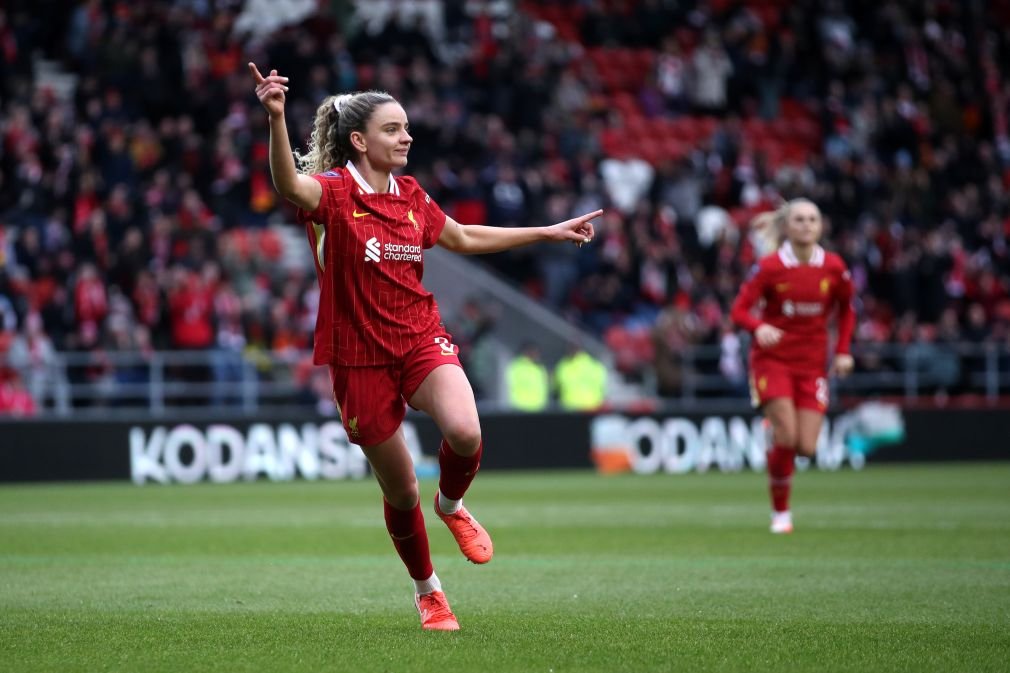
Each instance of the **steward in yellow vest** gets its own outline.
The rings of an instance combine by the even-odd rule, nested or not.
[[[508,366],[506,372],[506,380],[509,403],[513,408],[523,411],[540,411],[546,408],[549,400],[549,375],[547,369],[540,361],[539,349],[532,342],[524,345],[519,355],[514,358]]]
[[[558,362],[554,372],[555,383],[562,408],[569,410],[594,410],[602,406],[605,400],[607,372],[605,365],[581,348],[578,348]]]

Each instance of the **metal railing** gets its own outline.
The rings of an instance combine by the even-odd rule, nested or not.
[[[26,365],[0,360],[0,365],[14,367],[42,414],[68,415],[105,415],[120,410],[144,410],[158,417],[175,408],[185,409],[187,413],[227,409],[253,415],[264,407],[304,405],[312,389],[307,383],[296,381],[295,368],[312,354],[300,352],[292,355],[261,353],[249,355],[231,351],[207,351],[95,352],[58,352],[47,362]]]
[[[911,400],[938,393],[951,395],[970,394],[982,396],[994,402],[1000,395],[1010,394],[1010,344],[959,342],[961,343],[859,344],[853,346],[852,353],[856,361],[855,371],[846,378],[832,381],[832,388],[836,393],[857,395],[902,397]],[[721,347],[713,345],[699,345],[684,349],[676,354],[680,369],[680,384],[674,392],[666,391],[666,397],[689,402],[701,398],[740,396],[747,390],[747,380],[743,373],[733,380],[720,370]],[[650,366],[642,370],[646,389],[656,393],[663,387]],[[746,356],[742,356],[740,371],[744,373]]]
[[[264,411],[329,405],[328,370],[310,366],[310,353],[242,353],[231,351],[157,351],[148,353],[128,352],[57,352],[45,362],[12,362],[0,356],[0,366],[15,369],[41,415],[66,416],[105,416],[142,411],[155,416],[177,413],[192,415],[227,412],[251,415]],[[835,394],[900,397],[910,401],[939,393],[952,395],[971,394],[993,401],[1010,393],[1010,344],[899,344],[859,345],[852,350],[857,362],[855,372],[846,379],[832,382]],[[701,401],[738,400],[747,397],[746,373],[739,362],[736,377],[727,376],[720,368],[721,349],[717,346],[692,346],[677,353],[678,385],[663,390],[667,402],[690,404]],[[641,382],[635,388],[642,397],[656,398],[663,384],[656,378],[655,369],[646,363],[638,373]],[[483,401],[491,407],[503,407],[504,386],[495,387],[498,398]]]

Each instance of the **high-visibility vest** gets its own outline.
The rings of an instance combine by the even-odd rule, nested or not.
[[[509,402],[513,408],[525,411],[541,411],[547,406],[549,395],[549,377],[546,368],[541,364],[524,355],[519,355],[508,365],[506,372],[506,378]]]
[[[607,372],[606,366],[584,351],[560,360],[555,370],[555,379],[558,390],[560,403],[563,408],[574,410],[589,410],[599,408],[605,400]]]

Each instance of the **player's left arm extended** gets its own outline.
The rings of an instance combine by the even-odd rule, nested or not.
[[[856,321],[855,311],[853,307],[853,300],[854,290],[850,274],[847,270],[842,273],[842,281],[838,286],[836,297],[838,309],[837,320],[837,343],[835,347],[835,354],[849,354]]]
[[[477,225],[463,225],[448,217],[437,242],[442,247],[461,254],[476,254],[493,253],[523,246],[542,241],[570,241],[580,245],[591,241],[594,235],[594,230],[591,220],[601,215],[604,211],[599,210],[549,226],[539,227],[520,227],[514,228]]]

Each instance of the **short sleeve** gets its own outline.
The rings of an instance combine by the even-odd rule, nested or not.
[[[418,208],[422,214],[425,227],[423,244],[426,249],[434,246],[438,240],[446,223],[446,215],[437,203],[425,192],[421,189],[418,189]]]
[[[333,213],[337,212],[341,204],[348,194],[347,182],[348,177],[340,171],[329,171],[310,176],[320,183],[322,189],[320,203],[314,211],[306,211],[298,208],[297,215],[298,221],[303,224],[310,221],[323,222],[329,221]]]

